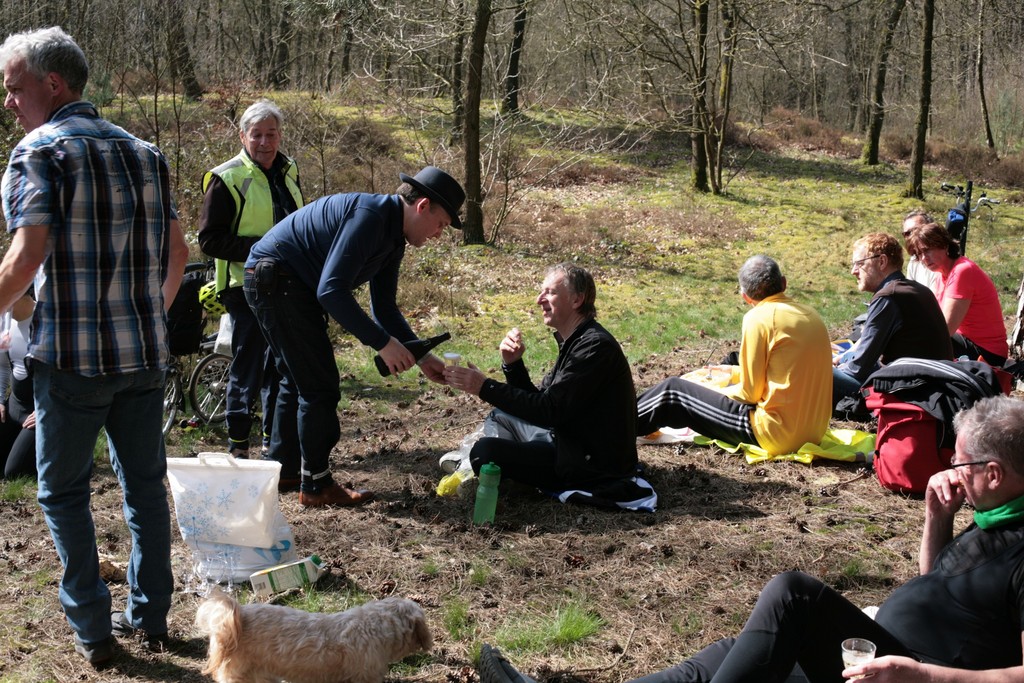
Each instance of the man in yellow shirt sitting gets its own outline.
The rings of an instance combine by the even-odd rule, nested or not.
[[[787,282],[777,263],[765,255],[756,255],[747,260],[739,271],[740,293],[745,302],[753,308],[744,315],[739,360],[739,382],[719,390],[676,377],[669,378],[638,396],[638,434],[645,435],[664,427],[688,427],[705,436],[735,444],[746,443],[758,445],[772,455],[792,453],[808,442],[819,443],[828,427],[831,415],[832,372],[830,339],[824,323],[813,308],[796,302],[784,294]]]

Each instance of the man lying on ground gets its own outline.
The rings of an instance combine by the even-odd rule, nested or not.
[[[957,436],[955,456],[950,468],[930,478],[925,499],[926,515],[919,556],[920,575],[895,590],[881,606],[874,619],[817,579],[796,571],[778,575],[765,586],[740,636],[717,641],[675,667],[637,679],[635,683],[734,683],[742,681],[772,681],[830,683],[861,676],[873,683],[950,683],[1024,683],[1022,648],[1024,616],[1024,401],[1002,396],[984,399],[955,418]],[[495,649],[484,644],[479,661],[481,683],[525,683],[532,680],[518,672]],[[877,646],[875,660],[845,669],[840,644],[849,637],[866,638]],[[954,517],[965,502],[974,508],[974,523],[953,538]]]

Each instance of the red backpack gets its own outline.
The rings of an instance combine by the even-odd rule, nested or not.
[[[903,493],[923,493],[931,476],[939,471],[949,468],[954,451],[955,437],[952,425],[952,414],[957,410],[965,409],[981,398],[1010,391],[1012,376],[1008,373],[979,362],[960,362],[901,359],[870,376],[863,390],[866,407],[877,416],[876,448],[873,466],[879,482],[884,488]],[[921,370],[920,381],[906,381],[900,390],[888,380],[890,374],[907,367]],[[939,419],[920,406],[929,404],[934,412],[938,403],[946,404],[942,412],[949,419]],[[943,372],[965,378],[964,382],[940,381]],[[876,390],[875,384],[893,388],[892,393]],[[945,399],[935,399],[934,394],[939,387]],[[924,374],[937,369],[935,376]]]
[[[902,402],[893,395],[878,392],[868,387],[865,402],[868,409],[877,414],[876,452],[873,465],[879,483],[885,488],[902,493],[924,493],[928,481],[932,475],[950,466],[954,449],[941,447],[947,426],[916,405]]]

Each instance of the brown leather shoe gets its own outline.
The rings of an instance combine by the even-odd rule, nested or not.
[[[352,490],[332,482],[332,484],[316,493],[300,491],[299,496],[299,501],[301,505],[308,507],[341,506],[358,506],[374,500],[374,494],[367,489]]]
[[[279,480],[278,489],[279,493],[286,493],[300,490],[301,479],[298,477],[281,477]]]

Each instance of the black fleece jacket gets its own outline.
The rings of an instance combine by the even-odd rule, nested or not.
[[[633,475],[637,464],[636,437],[636,398],[630,367],[617,340],[597,322],[591,319],[579,325],[567,339],[560,342],[559,353],[553,368],[543,379],[539,387],[533,385],[522,359],[504,368],[506,384],[492,379],[485,380],[480,392],[481,399],[514,416],[553,431],[557,449],[556,472],[564,481],[585,482]]]

